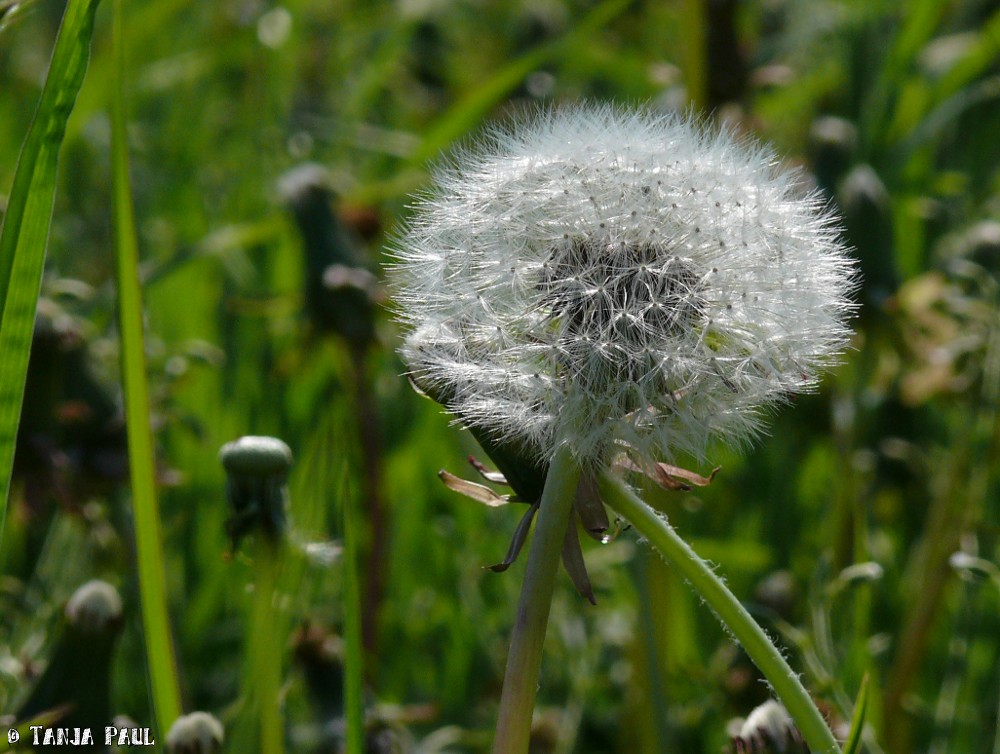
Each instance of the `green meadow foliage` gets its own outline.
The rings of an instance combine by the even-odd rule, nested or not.
[[[387,241],[409,214],[408,195],[428,185],[429,162],[491,121],[551,103],[610,101],[685,111],[768,143],[835,207],[862,274],[851,348],[814,394],[797,397],[770,422],[769,434],[742,455],[719,446],[642,493],[719,572],[784,652],[842,740],[868,754],[1000,752],[1000,140],[1000,11],[986,0],[843,0],[499,1],[338,0],[100,3],[90,34],[86,2],[0,0],[0,304],[4,302],[0,362],[0,461],[12,469],[0,544],[0,716],[24,725],[76,694],[95,710],[94,727],[150,727],[163,742],[176,714],[197,712],[207,751],[483,752],[489,748],[525,557],[499,572],[524,507],[481,505],[457,493],[469,479],[505,494],[466,461],[490,462],[473,438],[406,383],[383,275]],[[629,529],[604,544],[586,540],[582,549],[596,605],[581,598],[564,571],[557,578],[532,737],[532,752],[593,754],[737,751],[744,721],[770,694],[754,667],[679,576]],[[244,435],[279,437],[294,455],[286,475],[266,489],[288,509],[265,531],[254,501],[234,512],[219,448]],[[94,579],[121,597],[112,630],[89,635],[71,596]],[[29,307],[45,253],[35,322]],[[1,452],[17,438],[12,463]]]

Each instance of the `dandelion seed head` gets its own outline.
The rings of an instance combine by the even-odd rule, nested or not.
[[[431,387],[460,423],[483,428],[500,440],[516,440],[545,458],[567,442],[582,463],[602,463],[624,446],[646,459],[669,458],[682,451],[701,456],[713,439],[743,445],[760,431],[766,408],[815,386],[821,369],[846,345],[855,273],[832,216],[816,195],[802,193],[795,175],[779,170],[774,154],[759,144],[736,141],[729,133],[705,129],[681,116],[600,105],[553,110],[489,132],[476,144],[459,150],[435,174],[431,189],[416,200],[413,217],[397,239],[391,277],[400,318],[408,332],[401,352],[417,384]]]

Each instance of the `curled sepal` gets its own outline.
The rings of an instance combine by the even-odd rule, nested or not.
[[[583,474],[578,482],[571,518],[563,544],[562,561],[579,594],[592,603],[596,602],[583,557],[576,524],[579,520],[587,534],[603,544],[611,541],[618,533],[617,523],[614,534],[609,535],[610,522],[597,488],[596,480],[592,474]],[[515,562],[526,540],[540,503],[538,495],[530,500],[518,494],[516,488],[513,495],[501,495],[484,485],[457,477],[449,472],[442,470],[437,473],[440,480],[450,489],[486,506],[496,508],[515,502],[525,503],[530,502],[530,506],[519,521],[503,561],[487,568],[494,572],[504,572]],[[496,484],[510,486],[505,473],[492,471],[471,454],[467,460],[483,479]]]
[[[516,560],[522,548],[525,541],[535,514],[539,507],[539,503],[537,502],[532,504],[522,517],[516,528],[510,545],[507,554],[502,562],[488,567],[492,572],[502,572],[508,569],[511,564]]]
[[[500,507],[512,502],[509,495],[500,495],[484,485],[462,479],[445,470],[439,470],[438,476],[446,487],[466,497],[490,507]]]
[[[579,594],[592,604],[596,605],[596,600],[586,568],[580,543],[576,530],[577,513],[571,510],[569,525],[566,530],[562,552],[562,562],[573,583]]]
[[[621,518],[616,518],[614,524],[613,530],[608,533],[606,533],[597,540],[602,544],[608,544],[616,540],[623,530],[630,528],[626,525],[623,529]]]
[[[506,477],[502,472],[489,470],[483,463],[470,454],[467,459],[471,466],[485,479],[490,482],[502,485],[509,486],[509,483]]]
[[[610,523],[605,509],[597,488],[596,478],[591,474],[585,473],[581,475],[577,488],[574,508],[587,534],[599,542],[605,542]]]
[[[687,469],[661,462],[641,465],[637,464],[626,456],[622,456],[614,464],[616,469],[642,473],[662,487],[674,491],[691,491],[694,486],[703,487],[711,484],[717,473],[721,470],[721,466],[715,467],[707,477]]]
[[[693,486],[704,487],[710,485],[717,473],[721,470],[721,466],[715,467],[707,477],[686,469],[661,462],[654,464],[655,479],[662,486],[671,489],[677,489],[683,491],[690,491]]]

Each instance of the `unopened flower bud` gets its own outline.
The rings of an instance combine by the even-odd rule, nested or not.
[[[118,591],[109,583],[99,580],[92,580],[79,587],[74,593],[66,605],[65,614],[68,623],[75,629],[82,632],[94,634],[98,633],[115,632],[121,626],[122,616],[122,602]]]
[[[855,248],[860,262],[864,296],[869,303],[879,306],[898,288],[898,277],[894,248],[891,198],[882,180],[870,165],[864,164],[855,167],[849,172],[840,185],[837,199],[843,211],[846,241]]]
[[[829,595],[835,595],[847,588],[862,584],[881,580],[885,574],[882,566],[876,562],[868,561],[850,565],[843,569],[829,585]]]
[[[85,583],[76,590],[65,607],[65,630],[53,650],[47,666],[28,697],[17,711],[17,719],[29,720],[40,713],[64,706],[70,711],[58,723],[62,727],[103,729],[111,720],[110,695],[112,658],[116,641],[123,625],[123,606],[118,591],[105,581],[94,580]]]
[[[755,590],[755,597],[764,606],[774,611],[777,615],[786,620],[790,618],[799,598],[799,590],[794,576],[789,570],[777,570],[766,576],[757,586]]]
[[[960,550],[952,554],[949,559],[949,564],[964,578],[972,580],[996,579],[1000,585],[1000,569],[993,563]]]
[[[227,497],[233,514],[227,522],[227,529],[233,540],[234,550],[238,545],[240,537],[258,527],[274,539],[284,532],[286,523],[287,475],[292,463],[291,449],[282,441],[276,438],[261,436],[244,436],[223,446],[220,452],[220,459],[227,473]]]
[[[326,171],[316,164],[305,164],[291,170],[282,177],[279,189],[295,219],[304,243],[305,259],[305,301],[308,314],[318,330],[339,334],[355,347],[363,347],[374,340],[375,302],[377,295],[377,282],[373,274],[360,263],[356,240],[333,210],[334,197]]]
[[[843,569],[838,578],[846,584],[858,582],[875,581],[880,580],[884,574],[884,570],[882,566],[876,562],[870,561],[854,564]]]
[[[733,738],[732,743],[734,754],[805,754],[809,751],[786,709],[776,701],[769,700],[752,711],[740,728],[738,735]]]
[[[964,234],[958,251],[966,258],[993,272],[1000,272],[1000,222],[993,220],[985,220],[974,225]]]
[[[853,159],[857,144],[857,130],[854,124],[843,118],[832,116],[825,116],[816,119],[810,128],[808,149],[812,168],[818,183],[828,194],[832,195],[838,182],[848,169]]]
[[[224,741],[224,730],[222,724],[212,715],[205,712],[198,711],[180,717],[172,724],[166,738],[166,746],[168,754],[214,754],[221,751]]]

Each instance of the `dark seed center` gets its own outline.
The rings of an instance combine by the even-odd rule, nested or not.
[[[553,251],[546,265],[539,286],[545,293],[551,320],[560,327],[564,336],[588,338],[613,350],[636,353],[661,341],[665,337],[678,335],[694,326],[702,316],[703,302],[699,292],[701,280],[688,263],[654,245],[596,244],[587,241],[573,240]]]

